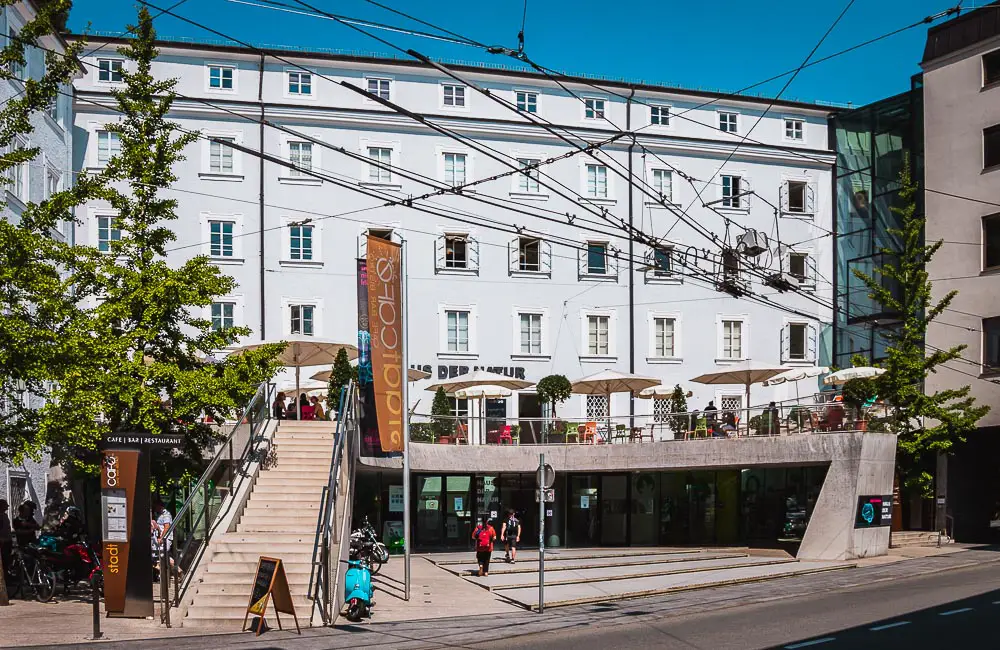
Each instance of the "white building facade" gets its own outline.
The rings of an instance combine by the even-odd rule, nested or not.
[[[451,67],[461,82],[419,62],[273,50],[267,57],[244,48],[163,42],[153,74],[179,79],[172,119],[205,136],[189,147],[170,195],[179,200],[178,239],[170,248],[177,261],[203,253],[238,281],[238,289],[203,314],[219,326],[246,325],[256,340],[308,335],[352,343],[357,340],[357,263],[368,231],[406,242],[410,364],[431,371],[431,380],[412,384],[411,401],[420,413],[429,413],[432,396],[423,386],[480,366],[533,381],[555,372],[573,379],[608,368],[655,377],[694,392],[691,407],[742,405],[743,388],[694,385],[691,377],[741,364],[812,365],[823,360],[824,334],[831,320],[832,220],[828,108],[780,101],[758,122],[771,100],[716,95],[658,87],[573,79],[566,84],[576,97],[540,75],[468,66]],[[75,169],[100,168],[118,145],[102,126],[117,119],[109,92],[120,83],[119,66],[129,67],[112,42],[86,61],[88,74],[76,84]],[[714,288],[722,273],[721,250],[750,228],[768,235],[770,249],[755,259],[763,268],[753,271],[743,255],[737,284],[766,302],[734,297]],[[81,212],[78,241],[100,246],[116,236],[107,206],[94,203]],[[604,398],[575,396],[558,409],[565,418],[601,417],[607,407]],[[425,211],[386,203],[484,179],[559,157],[536,172],[511,174],[414,202]],[[542,412],[530,389],[501,403],[508,417],[537,417]],[[656,403],[617,395],[609,406],[613,416],[652,413]],[[455,139],[344,86],[342,81],[367,90],[460,137]],[[802,291],[782,293],[763,285],[761,276],[781,270],[796,277]],[[547,121],[561,135],[583,145],[619,137],[591,157],[530,120]],[[794,387],[754,388],[753,403],[794,396]],[[629,222],[635,230],[663,239],[658,250],[626,233]],[[503,106],[471,87],[474,83],[517,109]],[[778,310],[768,300],[799,313]]]
[[[30,120],[33,129],[31,133],[17,139],[17,148],[38,148],[41,153],[33,160],[7,170],[7,181],[2,188],[3,198],[0,208],[0,218],[17,224],[28,203],[39,203],[73,182],[72,132],[73,120],[72,86],[66,85],[47,111],[33,115]],[[18,466],[0,465],[0,497],[12,504],[11,517],[15,515],[17,505],[28,499],[44,505],[49,474],[49,457],[46,453],[38,462],[29,460]],[[8,68],[14,78],[0,80],[0,104],[24,95],[24,80],[41,78],[45,69],[45,50],[29,46],[25,50],[26,65]],[[0,8],[0,33],[5,34],[4,46],[19,35],[24,26],[35,17],[34,3],[25,1]],[[51,237],[72,242],[74,231],[71,223],[67,222],[50,232]],[[64,53],[66,42],[54,35],[41,38],[43,48]],[[37,398],[24,395],[32,407]]]

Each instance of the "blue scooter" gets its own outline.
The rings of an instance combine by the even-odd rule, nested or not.
[[[374,589],[371,578],[371,573],[365,561],[352,559],[348,561],[348,569],[346,573],[346,586],[345,590],[346,618],[353,623],[359,622],[371,616],[371,609],[374,605],[373,596]]]

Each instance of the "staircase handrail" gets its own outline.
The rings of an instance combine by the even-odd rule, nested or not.
[[[323,489],[312,558],[310,578],[308,592],[319,609],[324,625],[330,625],[333,619],[330,598],[332,580],[328,582],[329,573],[331,536],[335,531],[335,511],[340,479],[340,470],[349,427],[356,424],[355,400],[356,386],[353,381],[341,389],[335,438],[328,483]],[[310,614],[310,625],[315,613],[315,604]],[[334,543],[343,541],[335,538]]]
[[[271,420],[272,414],[269,407],[275,387],[274,383],[262,382],[233,425],[229,434],[219,446],[212,459],[195,484],[184,503],[174,516],[171,523],[162,535],[163,542],[157,545],[154,539],[160,566],[161,603],[161,620],[167,627],[171,626],[170,609],[180,603],[182,577],[174,577],[174,571],[170,570],[170,541],[177,526],[192,509],[197,495],[204,490],[203,507],[191,527],[195,531],[204,518],[205,531],[205,544],[207,544],[214,529],[214,521],[208,521],[210,499],[207,494],[207,483],[226,457],[230,463],[230,483],[235,473],[245,477],[247,467],[253,459],[250,452],[262,439],[259,435]],[[234,459],[232,445],[243,423],[250,424],[249,435],[239,455],[238,470],[232,467]],[[182,557],[194,537],[188,537],[179,553],[176,547],[172,549],[174,556]],[[263,405],[264,418],[254,422],[252,413]],[[170,579],[175,579],[174,598],[170,597]],[[191,577],[196,566],[187,567],[185,575]],[[223,516],[226,511],[220,509],[215,518]]]

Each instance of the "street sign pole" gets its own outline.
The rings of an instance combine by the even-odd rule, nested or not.
[[[408,333],[408,319],[407,315],[408,307],[407,252],[407,242],[403,240],[401,253],[402,311],[401,315],[403,334],[402,388],[403,444],[403,488],[404,510],[404,601],[410,601],[411,573],[411,546],[410,541],[411,529],[410,490],[411,492],[409,448],[410,440],[408,372],[409,364]]]
[[[538,486],[542,496],[539,500],[539,597],[538,610],[540,614],[544,612],[544,557],[545,543],[544,539],[545,529],[545,510],[546,506],[544,478]],[[539,456],[539,476],[544,477],[545,471],[544,452]]]

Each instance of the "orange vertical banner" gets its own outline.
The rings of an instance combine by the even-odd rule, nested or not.
[[[406,410],[402,402],[403,383],[406,379],[403,370],[403,309],[401,289],[401,245],[393,242],[369,235],[367,246],[368,297],[372,368],[379,436],[383,452],[403,452],[403,420]]]

